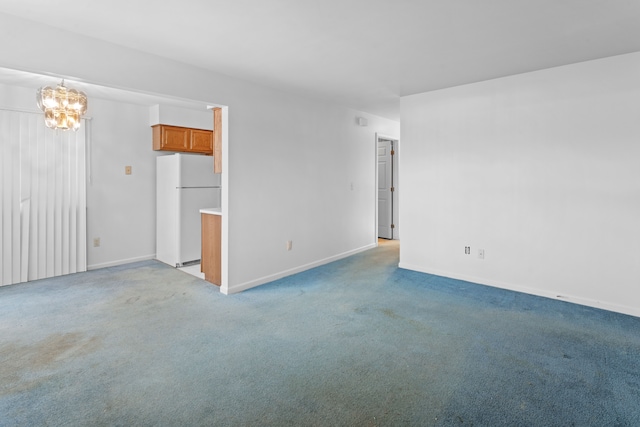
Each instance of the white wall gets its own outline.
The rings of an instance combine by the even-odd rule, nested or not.
[[[375,132],[399,137],[399,123],[360,113],[341,107],[298,97],[150,55],[0,14],[0,66],[55,75],[112,87],[163,95],[228,106],[228,126],[225,130],[223,184],[223,264],[228,263],[226,282],[224,273],[222,292],[234,292],[375,245]],[[73,55],[61,57],[46,48],[50,44],[75,46]],[[356,127],[355,115],[368,117],[369,127]],[[285,240],[293,240],[293,251],[285,251]],[[118,163],[114,168],[119,169],[126,165]],[[41,42],[45,39],[51,41],[46,45]],[[115,230],[100,230],[104,234]]]
[[[149,126],[153,126],[158,124],[162,124],[208,130],[213,130],[213,110],[203,108],[198,110],[172,106],[168,105],[162,105],[158,104],[150,107],[149,122]]]
[[[402,98],[402,154],[400,161],[403,236],[400,262],[402,267],[575,302],[640,316],[640,141],[640,52],[411,96]],[[477,257],[477,249],[486,250],[484,261]],[[472,246],[472,255],[464,255],[464,246]]]
[[[152,151],[152,135],[149,123],[149,107],[95,99],[90,99],[91,131],[91,141],[89,163],[90,181],[87,185],[88,227],[88,260],[90,269],[145,259],[155,258],[156,174],[156,157],[164,153]],[[100,247],[93,247],[93,240],[97,236],[101,241]],[[125,175],[125,166],[132,166],[132,175]]]
[[[229,259],[229,292],[242,289],[376,245],[375,203],[376,199],[376,131],[399,136],[399,123],[332,105],[303,100],[284,94],[259,99],[255,98],[230,107],[230,178],[229,252],[238,255]],[[355,116],[368,117],[368,127],[356,126]],[[293,240],[293,251],[286,252],[286,240]]]

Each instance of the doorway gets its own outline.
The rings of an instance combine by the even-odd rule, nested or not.
[[[387,137],[382,135],[376,135],[376,141],[377,157],[376,156],[377,167],[377,237],[390,240],[399,239],[398,226],[398,209],[397,162],[398,140],[394,138]]]

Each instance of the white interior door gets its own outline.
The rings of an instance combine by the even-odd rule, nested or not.
[[[379,140],[378,143],[378,231],[378,237],[390,239],[393,239],[393,196],[393,159],[392,155],[393,147],[393,142],[386,140]]]

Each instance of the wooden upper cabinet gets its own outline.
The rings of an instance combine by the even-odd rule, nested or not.
[[[213,132],[208,130],[195,129],[175,126],[163,125],[160,124],[152,126],[153,132],[153,150],[199,153],[213,155]]]
[[[191,129],[191,150],[194,151],[212,154],[213,152],[213,132],[207,130]]]
[[[178,150],[180,151],[189,149],[189,134],[188,129],[184,128],[172,127],[168,126],[164,126],[161,129],[160,148],[166,150]]]

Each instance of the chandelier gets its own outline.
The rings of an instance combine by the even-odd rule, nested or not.
[[[67,89],[64,84],[64,79],[55,89],[48,86],[40,88],[37,92],[37,105],[44,113],[46,126],[53,129],[57,129],[66,130],[71,129],[75,131],[78,130],[81,124],[80,118],[87,111],[87,97],[84,92],[73,89]]]

